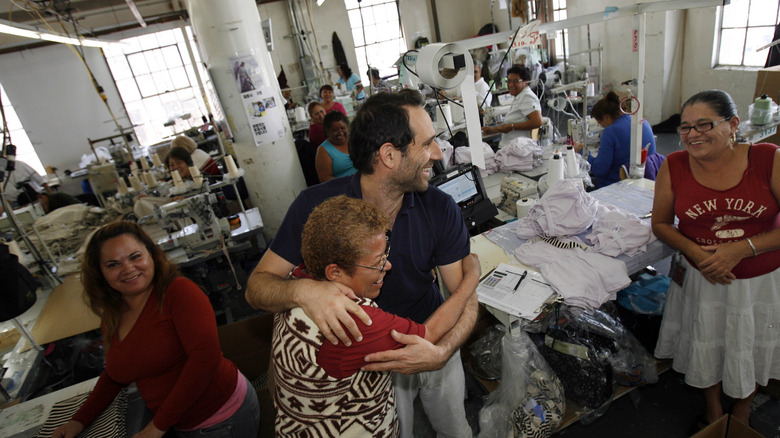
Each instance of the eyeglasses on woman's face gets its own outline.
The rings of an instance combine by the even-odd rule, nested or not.
[[[729,121],[732,117],[728,117],[723,119],[715,121],[701,122],[697,123],[694,125],[683,125],[679,126],[676,130],[679,135],[685,135],[689,134],[692,129],[700,133],[709,131],[722,122]]]
[[[366,265],[356,264],[354,266],[367,268],[368,269],[376,270],[380,272],[384,272],[387,263],[390,250],[390,244],[388,240],[384,254],[377,266],[370,266]]]

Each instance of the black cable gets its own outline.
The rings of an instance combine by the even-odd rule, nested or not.
[[[419,50],[415,49],[411,49],[413,50],[407,50],[402,57],[402,61],[403,65],[406,69],[408,71],[414,75],[414,76],[419,77],[419,75],[414,71],[410,69],[406,63],[406,56],[408,53],[415,52],[419,52]]]

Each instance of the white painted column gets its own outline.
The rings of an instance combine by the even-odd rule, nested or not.
[[[253,206],[258,206],[264,223],[264,234],[267,240],[275,235],[288,208],[299,192],[306,187],[291,131],[285,114],[281,93],[263,35],[260,16],[254,0],[188,0],[188,11],[195,35],[233,134],[233,148],[240,166],[245,170],[244,177]],[[255,133],[249,121],[250,110],[243,98],[234,75],[231,58],[252,56],[258,65],[253,72],[256,88],[266,87],[264,98],[272,97],[281,108],[278,112],[269,111],[266,120],[284,128],[284,134],[271,141],[257,143]]]
[[[637,94],[636,96],[640,103],[638,110],[635,114],[631,116],[631,139],[629,176],[633,178],[644,178],[644,166],[641,165],[642,138],[643,131],[642,126],[644,106],[645,68],[646,13],[642,12],[634,15],[635,28],[637,31],[637,49],[636,53],[637,71]]]

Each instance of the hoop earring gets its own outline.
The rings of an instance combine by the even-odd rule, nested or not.
[[[681,149],[685,149],[685,146],[681,138],[678,143],[678,148]]]
[[[737,142],[737,137],[736,132],[733,132],[731,136],[731,146],[733,147]]]

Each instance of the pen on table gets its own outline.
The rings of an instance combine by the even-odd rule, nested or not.
[[[513,290],[515,292],[516,292],[522,281],[523,281],[527,274],[527,270],[525,270],[521,275]]]

